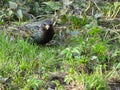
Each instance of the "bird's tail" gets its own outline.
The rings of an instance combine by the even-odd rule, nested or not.
[[[8,27],[6,31],[5,32],[6,36],[8,36],[12,42],[14,40],[17,38],[21,38],[25,39],[31,36],[32,34],[32,32],[28,30],[24,27]]]

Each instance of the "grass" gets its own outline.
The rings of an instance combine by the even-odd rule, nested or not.
[[[49,86],[48,82],[51,82],[57,85],[56,89],[59,90],[64,90],[66,89],[66,85],[68,85],[68,89],[70,84],[73,88],[81,88],[89,90],[93,89],[98,90],[104,89],[104,90],[108,88],[107,81],[111,79],[110,77],[114,78],[119,80],[119,74],[118,72],[120,68],[118,55],[119,51],[116,48],[117,52],[118,53],[112,53],[113,57],[110,57],[108,53],[110,49],[111,46],[114,47],[111,51],[113,51],[115,47],[115,45],[109,44],[105,43],[107,42],[102,41],[100,37],[95,37],[97,36],[96,29],[95,31],[96,35],[90,35],[88,40],[87,41],[85,40],[87,37],[83,35],[83,37],[74,36],[70,36],[72,37],[67,39],[70,41],[65,43],[67,44],[63,46],[62,45],[52,46],[43,46],[33,45],[24,41],[20,39],[19,38],[14,41],[11,42],[9,38],[5,36],[4,32],[0,37],[0,80],[0,85],[1,89],[4,88],[7,90],[14,90],[12,89],[19,90],[32,90],[32,89],[36,90],[41,89],[43,90]],[[62,71],[62,73],[67,73],[64,77],[65,78],[61,81],[58,79],[54,80],[51,74],[49,73],[54,73],[59,75]],[[73,87],[73,81],[76,86],[77,87]],[[61,82],[63,82],[67,84],[62,84]],[[113,76],[112,72],[113,73],[116,72]],[[115,59],[114,63],[110,63],[114,61]],[[106,65],[109,63],[111,65]],[[114,66],[118,65],[118,67]],[[115,67],[114,69],[112,68]]]
[[[58,26],[55,26],[55,33],[54,39],[57,44],[55,45],[49,45],[41,46],[34,44],[34,45],[22,40],[21,37],[17,37],[15,40],[11,41],[10,37],[5,35],[7,33],[1,32],[6,30],[5,26],[0,26],[0,61],[0,90],[47,90],[51,89],[56,90],[111,90],[111,89],[115,90],[120,89],[120,61],[120,51],[119,24],[114,18],[118,17],[120,2],[114,2],[114,4],[110,3],[106,3],[105,5],[98,4],[92,1],[86,3],[88,6],[84,5],[85,3],[77,3],[80,8],[81,15],[72,13],[70,11],[77,11],[74,9],[65,8],[69,11],[68,12],[62,13],[62,8],[56,13],[56,18],[57,16],[58,22],[56,19]],[[95,17],[95,15],[87,15],[87,13],[91,13],[91,8],[93,14],[103,14],[103,18],[97,20],[97,17],[99,18],[99,15]],[[25,22],[15,22],[17,23],[12,22],[14,25],[18,26]],[[1,18],[0,22],[4,25],[5,21]],[[65,24],[65,28],[58,28],[60,23],[60,27],[62,27],[62,24]],[[109,21],[109,18],[113,18],[113,23]],[[91,6],[95,3],[95,7]],[[105,18],[108,18],[108,22],[107,22]],[[94,11],[94,9],[96,10],[96,6],[98,10]],[[6,21],[9,20],[10,16]],[[52,16],[54,17],[55,15],[50,15]],[[54,6],[53,9],[54,11]]]

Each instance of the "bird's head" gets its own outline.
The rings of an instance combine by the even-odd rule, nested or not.
[[[53,22],[50,20],[45,20],[42,24],[44,25],[42,26],[46,29],[44,30],[49,30],[52,26],[53,28]]]

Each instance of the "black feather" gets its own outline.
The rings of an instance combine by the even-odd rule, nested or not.
[[[28,43],[29,42],[40,44],[45,44],[49,42],[52,38],[54,34],[53,22],[50,20],[43,20],[45,21],[32,22],[28,24],[22,25],[24,26],[20,26],[15,30],[13,30],[12,34],[16,34],[17,31],[17,36],[19,34],[21,36],[25,39],[28,39]],[[47,30],[46,25],[50,26],[49,27]]]

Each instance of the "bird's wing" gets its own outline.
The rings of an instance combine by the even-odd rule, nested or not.
[[[33,23],[27,24],[25,25],[26,29],[26,32],[29,33],[30,39],[31,41],[35,40],[33,41],[37,41],[37,42],[42,40],[43,38],[43,34],[41,24],[40,22],[35,22]]]
[[[25,26],[30,28],[37,27],[35,26],[40,27],[41,27],[41,22],[33,22],[28,24],[25,25]]]

